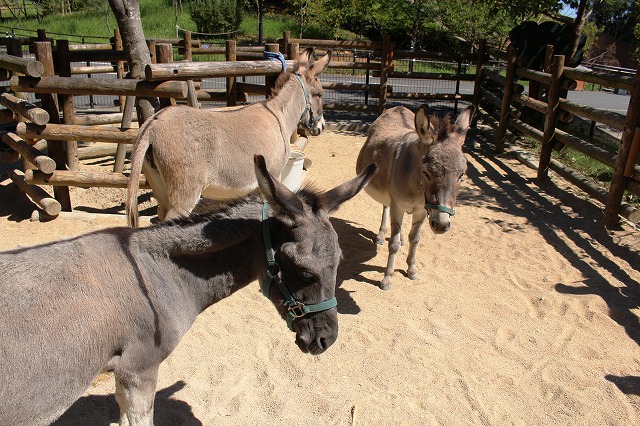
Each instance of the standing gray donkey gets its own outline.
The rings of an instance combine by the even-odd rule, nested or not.
[[[462,179],[467,167],[462,147],[475,110],[475,106],[470,106],[461,112],[454,125],[448,116],[443,119],[428,116],[428,105],[422,105],[416,114],[404,107],[395,107],[387,110],[377,118],[370,128],[368,137],[358,156],[356,170],[361,171],[370,163],[375,162],[381,169],[364,190],[383,206],[382,220],[376,243],[383,244],[388,227],[389,215],[391,220],[391,236],[389,240],[389,255],[385,275],[379,286],[385,290],[390,289],[390,280],[394,272],[394,260],[400,246],[404,244],[401,228],[404,213],[412,214],[412,226],[409,234],[408,277],[413,280],[418,278],[415,263],[416,248],[420,239],[420,229],[428,215],[432,231],[437,234],[445,233],[450,227],[450,217],[455,214],[453,209]]]

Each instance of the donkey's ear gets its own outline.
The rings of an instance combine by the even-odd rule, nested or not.
[[[321,207],[329,213],[334,211],[344,202],[350,199],[360,192],[369,182],[378,171],[378,167],[374,162],[367,167],[356,177],[330,190],[321,196],[319,203]]]
[[[475,105],[471,105],[461,112],[457,118],[455,124],[455,131],[460,137],[460,144],[464,144],[464,138],[469,128],[476,110]]]
[[[314,47],[309,47],[302,52],[295,63],[294,68],[294,72],[299,73],[297,74],[302,74],[308,70],[311,66],[315,60],[313,55],[314,51]]]
[[[326,55],[321,58],[313,63],[310,68],[309,74],[311,78],[312,78],[320,74],[325,70],[329,63],[331,59],[332,55],[332,50],[328,50]]]
[[[430,119],[428,113],[428,105],[424,104],[418,110],[415,115],[415,127],[418,134],[422,142],[428,146],[435,140],[434,135],[435,129],[431,126]]]
[[[264,157],[260,155],[254,155],[254,161],[255,171],[259,188],[266,199],[277,216],[286,216],[293,220],[303,213],[303,205],[299,198],[283,184],[273,178],[268,171]]]

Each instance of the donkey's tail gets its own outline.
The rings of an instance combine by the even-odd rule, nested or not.
[[[156,118],[152,116],[145,122],[139,130],[138,136],[135,142],[131,157],[131,172],[127,188],[127,195],[125,207],[129,227],[138,227],[139,223],[138,200],[138,193],[140,177],[142,171],[143,163],[145,156],[150,144],[148,130],[150,123]]]

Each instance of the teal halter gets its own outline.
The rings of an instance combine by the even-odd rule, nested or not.
[[[438,211],[447,213],[451,216],[455,215],[455,210],[442,205],[426,203],[425,201],[425,209],[433,209],[438,210]]]
[[[292,323],[297,318],[303,317],[310,313],[319,312],[327,310],[337,306],[337,299],[334,297],[326,301],[320,303],[307,305],[296,300],[283,282],[280,277],[280,269],[275,260],[275,251],[272,244],[268,212],[268,203],[264,201],[262,211],[262,227],[268,265],[267,270],[267,280],[261,283],[261,291],[268,299],[272,283],[275,282],[284,297],[284,304],[288,309],[287,322],[289,329],[293,331]]]
[[[311,107],[309,95],[301,76],[297,74],[293,74],[296,76],[302,87],[305,99],[305,104],[306,102],[305,108],[301,115],[300,120],[301,124],[308,129],[314,128],[318,122],[322,119],[323,115],[321,114],[314,119],[313,114]],[[309,120],[305,123],[303,120],[307,113],[309,113]]]

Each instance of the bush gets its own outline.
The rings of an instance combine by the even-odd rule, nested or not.
[[[199,32],[213,34],[234,32],[239,29],[243,17],[242,0],[192,0],[189,3],[191,17],[196,25]]]

